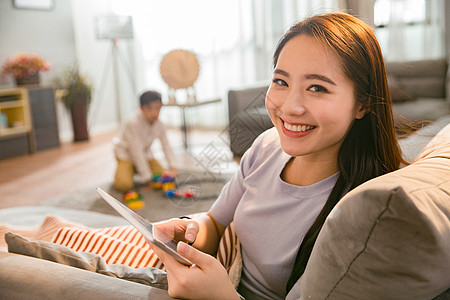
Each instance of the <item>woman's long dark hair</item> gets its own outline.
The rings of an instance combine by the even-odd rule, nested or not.
[[[287,293],[304,272],[312,250],[318,235],[328,215],[347,190],[352,189],[366,181],[399,168],[401,163],[407,164],[402,158],[395,133],[394,123],[384,63],[380,47],[376,38],[369,26],[359,19],[348,14],[335,12],[313,16],[293,25],[281,39],[278,44],[274,54],[273,63],[276,68],[279,55],[286,43],[293,38],[302,34],[314,37],[339,57],[344,73],[354,84],[356,101],[362,104],[369,112],[361,119],[356,119],[345,138],[338,154],[339,177],[323,208],[303,239],[295,260],[294,266],[286,286]]]

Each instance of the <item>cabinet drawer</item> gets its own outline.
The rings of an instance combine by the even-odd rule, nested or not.
[[[35,143],[36,151],[37,151],[58,147],[60,144],[59,137],[57,127],[53,126],[48,126],[50,127],[36,128],[34,129]]]
[[[17,136],[5,138],[0,139],[0,159],[3,159],[12,157],[20,155],[24,155],[29,153],[29,140],[27,135],[21,135]]]
[[[57,126],[57,124],[54,95],[53,89],[49,88],[42,89],[29,89],[29,100],[31,108],[33,123],[33,128],[41,128],[51,126]]]

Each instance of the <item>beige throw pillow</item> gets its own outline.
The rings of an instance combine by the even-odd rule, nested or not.
[[[450,288],[450,125],[447,125],[425,148],[419,160],[407,167],[374,179],[349,192],[332,211],[320,233],[304,274],[301,279],[300,292],[303,299],[432,299]]]
[[[123,265],[115,264],[111,265],[107,265],[103,258],[96,254],[83,252],[77,252],[67,247],[60,245],[44,241],[31,241],[17,234],[8,231],[5,236],[9,252],[38,258],[47,260],[74,267],[98,273],[105,275],[139,283],[167,290],[167,277],[164,271],[154,268],[133,268]]]

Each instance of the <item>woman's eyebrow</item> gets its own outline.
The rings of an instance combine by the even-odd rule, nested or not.
[[[279,69],[275,69],[274,72],[274,73],[282,75],[286,77],[290,77],[289,73],[283,70]]]
[[[305,79],[316,79],[329,83],[333,85],[337,85],[336,84],[334,81],[327,77],[319,74],[307,74],[303,77],[305,77]]]
[[[310,79],[308,80],[315,79],[319,80],[332,84],[332,85],[336,85],[336,83],[334,81],[327,77],[323,75],[312,73],[314,74],[305,74],[304,77],[306,79]],[[281,75],[289,78],[290,77],[289,73],[281,69],[275,69],[274,72],[275,74],[279,74]]]

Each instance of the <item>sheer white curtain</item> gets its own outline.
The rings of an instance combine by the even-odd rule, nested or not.
[[[163,95],[167,95],[167,86],[163,81],[159,73],[159,66],[163,55],[171,50],[180,48],[190,50],[197,54],[200,65],[200,74],[195,86],[198,102],[220,97],[225,100],[227,91],[231,88],[240,88],[262,81],[270,82],[272,56],[275,46],[280,37],[291,24],[310,14],[339,9],[339,0],[317,0],[313,1],[295,0],[280,1],[276,0],[235,0],[219,1],[197,0],[186,1],[180,0],[152,1],[126,1],[111,0],[113,10],[116,14],[132,15],[135,34],[134,42],[138,76],[140,81],[137,86],[139,90],[154,89],[161,91]],[[188,110],[188,117],[193,125],[212,128],[225,128],[227,124],[226,104],[224,100],[220,106],[215,104]],[[176,108],[166,107],[160,116],[167,124],[177,126],[180,122],[180,113]],[[184,94],[180,92],[177,98],[182,102]]]
[[[177,0],[165,1],[114,1],[114,9],[116,13],[132,15],[134,24],[137,68],[141,79],[140,90],[155,89],[159,91],[166,97],[168,88],[160,76],[159,69],[162,56],[173,49],[186,49],[196,53],[200,66],[200,73],[195,86],[198,101],[204,101],[219,97],[223,98],[227,89],[232,86],[242,86],[255,81],[255,70],[252,47],[253,29],[251,14],[251,1],[247,0],[241,1],[236,0],[220,1],[196,0],[187,1]],[[226,123],[226,116],[223,105],[212,104],[186,111],[191,124],[207,127],[225,128]],[[167,124],[177,126],[180,122],[180,113],[177,108],[167,107],[162,112],[161,117]],[[177,100],[182,103],[186,94],[180,91],[177,95]]]
[[[155,1],[129,0],[72,0],[77,56],[83,70],[92,75],[96,88],[90,112],[93,127],[101,130],[117,126],[117,107],[113,100],[115,87],[109,78],[102,88],[102,78],[106,68],[112,64],[108,57],[111,41],[97,40],[94,34],[94,19],[97,15],[114,14],[133,16],[134,40],[120,40],[119,53],[130,65],[133,75],[127,77],[127,70],[120,70],[121,101],[120,109],[127,118],[138,108],[137,95],[147,89],[158,89],[166,98],[168,88],[159,75],[159,66],[163,55],[172,49],[181,48],[191,50],[197,54],[200,64],[200,75],[195,85],[198,101],[219,97],[225,100],[228,89],[243,87],[262,81],[266,83],[270,82],[272,55],[276,44],[286,29],[296,21],[317,13],[342,9],[350,9],[370,20],[373,14],[370,9],[374,3],[383,5],[375,11],[375,20],[387,24],[376,31],[387,60],[407,60],[444,57],[444,46],[445,0],[236,0],[220,1],[192,0],[188,1],[176,0]],[[227,105],[225,101],[221,104],[212,104],[188,111],[188,117],[193,126],[223,129],[227,126]],[[165,107],[161,117],[168,125],[179,126],[181,113],[175,108]],[[426,7],[426,14],[421,10],[416,7]],[[424,21],[411,24],[416,19]],[[129,85],[131,76],[134,85]]]
[[[376,33],[387,61],[402,61],[441,58],[445,56],[445,29],[444,0],[375,0],[375,9],[374,13],[375,23],[378,27]]]
[[[278,41],[288,28],[295,23],[309,16],[320,13],[334,11],[347,8],[345,4],[345,0],[316,0],[312,1],[298,0],[286,0],[282,1],[276,0],[253,0],[253,10],[252,15],[254,27],[254,47],[255,61],[257,61],[256,68],[257,79],[262,80],[271,76],[272,64],[272,56]]]

